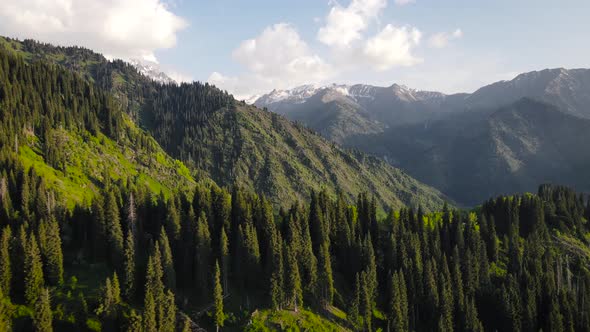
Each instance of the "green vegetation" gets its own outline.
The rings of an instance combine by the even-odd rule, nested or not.
[[[89,79],[102,89],[111,93],[114,97],[112,103],[118,106],[152,135],[168,154],[182,161],[203,179],[210,178],[219,185],[229,187],[238,183],[246,189],[263,194],[276,206],[287,207],[296,200],[306,200],[312,190],[326,189],[334,198],[341,191],[351,200],[364,191],[372,192],[383,209],[420,206],[431,211],[441,208],[445,198],[440,192],[415,180],[403,172],[378,159],[356,151],[348,151],[332,143],[313,132],[280,116],[256,108],[234,100],[232,96],[210,85],[198,83],[175,85],[163,85],[153,82],[137,73],[133,67],[121,61],[109,62],[102,56],[85,49],[57,47],[28,40],[22,42],[4,39],[8,48],[21,55],[28,61],[41,60],[62,65]]]
[[[440,197],[377,159],[344,151],[282,118],[236,103],[228,95],[205,85],[155,86],[158,98],[137,105],[149,105],[162,133],[158,141],[196,170],[200,181],[193,181],[186,166],[168,156],[147,132],[135,127],[114,96],[78,74],[42,61],[31,63],[0,50],[0,328],[21,331],[153,331],[174,332],[179,328],[266,331],[426,330],[459,331],[507,330],[586,331],[590,323],[589,197],[562,186],[540,186],[538,193],[490,198],[474,211],[456,210],[446,204],[436,213],[420,207],[436,208]],[[206,176],[232,180],[237,184],[221,188]],[[401,207],[380,212],[380,205]],[[280,172],[290,165],[298,171]],[[184,106],[183,98],[196,100]]]
[[[285,331],[295,332],[302,331],[335,332],[338,331],[349,331],[351,330],[335,322],[325,318],[310,311],[302,309],[298,311],[281,310],[277,311],[265,310],[258,311],[252,314],[251,322],[244,330],[250,332]]]

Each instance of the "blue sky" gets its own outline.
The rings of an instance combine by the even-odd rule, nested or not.
[[[44,1],[42,7],[37,0],[2,0],[0,7],[0,33],[18,38],[33,38],[55,43],[90,47],[113,57],[131,58],[135,57],[156,60],[164,71],[179,79],[210,81],[241,97],[267,92],[275,88],[283,89],[307,83],[366,83],[380,85],[399,83],[415,88],[451,92],[470,92],[478,87],[498,80],[511,78],[521,72],[556,67],[589,67],[590,1],[511,0],[480,1],[470,0],[296,0],[214,0],[208,1],[168,0],[64,0]]]

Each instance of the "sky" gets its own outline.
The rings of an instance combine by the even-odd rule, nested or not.
[[[20,39],[29,38],[66,46],[76,45],[94,49],[110,58],[137,59],[158,63],[162,70],[178,81],[208,81],[244,99],[276,89],[287,89],[306,84],[354,84],[359,83],[387,86],[397,83],[421,90],[432,90],[448,93],[471,92],[486,84],[515,77],[518,73],[557,67],[573,68],[590,67],[590,19],[590,1],[583,0],[238,0],[0,0],[0,34]]]

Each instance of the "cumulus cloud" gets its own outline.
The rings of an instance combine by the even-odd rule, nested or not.
[[[259,36],[244,41],[234,50],[232,55],[235,60],[243,65],[248,70],[239,77],[230,77],[214,71],[210,76],[208,81],[241,96],[262,92],[274,88],[283,88],[310,82],[321,82],[330,76],[332,69],[321,57],[313,53],[307,44],[300,36],[294,27],[285,23],[280,23],[266,28]]]
[[[343,7],[336,3],[334,4],[326,18],[326,24],[319,29],[317,37],[323,43],[329,46],[340,47],[348,47],[352,43],[361,39],[363,33],[368,27],[371,21],[375,20],[380,12],[387,6],[387,0],[352,0],[348,7]]]
[[[443,32],[437,33],[431,36],[428,41],[429,45],[434,48],[443,48],[447,46],[452,40],[455,40],[460,38],[464,35],[461,29],[456,29],[455,31],[451,32]]]
[[[19,38],[31,38],[62,45],[80,45],[100,52],[108,56],[126,59],[139,58],[151,61],[156,61],[154,50],[175,47],[177,33],[188,25],[185,21],[170,11],[167,5],[160,0],[1,0],[0,4],[0,33]]]
[[[412,54],[413,49],[420,43],[421,33],[418,29],[409,26],[397,27],[389,24],[376,35],[367,40],[363,50],[363,54],[372,66],[379,71],[387,70],[397,66],[411,66],[423,61]]]

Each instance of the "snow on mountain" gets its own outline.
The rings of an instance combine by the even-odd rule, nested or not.
[[[144,60],[132,59],[128,62],[132,65],[142,74],[147,77],[151,78],[153,80],[164,84],[177,83],[175,80],[171,78],[163,72],[161,70],[158,64],[153,62],[148,61]]]
[[[262,107],[278,103],[295,104],[301,104],[307,101],[311,97],[322,91],[332,92],[351,99],[356,102],[373,100],[378,94],[389,93],[395,96],[401,100],[409,102],[440,98],[444,97],[444,93],[421,91],[409,88],[407,86],[395,84],[389,87],[380,87],[363,84],[348,85],[340,84],[332,84],[323,86],[311,85],[305,85],[288,90],[274,90],[267,94],[263,95],[258,98],[252,98],[253,104]]]

